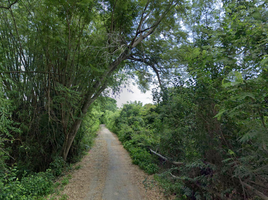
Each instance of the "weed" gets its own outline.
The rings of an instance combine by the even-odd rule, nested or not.
[[[58,200],[67,200],[69,198],[68,195],[64,194],[60,197],[60,199]]]
[[[61,182],[62,186],[64,186],[68,184],[69,182],[69,178],[68,177],[64,177],[62,181]]]
[[[61,184],[57,182],[56,182],[54,185],[55,189],[56,188]]]
[[[76,166],[75,169],[76,170],[80,169],[82,166],[80,164]]]

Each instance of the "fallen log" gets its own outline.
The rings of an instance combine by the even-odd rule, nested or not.
[[[161,158],[167,162],[171,163],[178,166],[184,165],[184,163],[183,162],[179,162],[171,161],[165,157],[160,154],[156,152],[151,149],[150,150],[151,152]]]

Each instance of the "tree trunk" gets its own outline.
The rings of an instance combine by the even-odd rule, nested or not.
[[[122,62],[130,57],[132,49],[136,47],[138,45],[146,38],[151,35],[155,31],[157,27],[170,10],[178,4],[172,1],[169,5],[166,10],[155,22],[150,28],[147,28],[143,30],[141,30],[142,25],[145,19],[144,17],[144,13],[142,14],[140,22],[136,31],[136,35],[135,36],[130,43],[123,52],[119,55],[117,59],[110,64],[109,68],[94,85],[91,91],[88,91],[88,93],[85,98],[84,104],[78,117],[75,121],[70,130],[66,135],[62,150],[62,155],[65,161],[66,161],[70,148],[79,129],[83,119],[83,117],[86,113],[89,107],[97,98],[106,87],[107,85],[107,80],[112,74],[119,66]],[[147,5],[144,11],[146,10],[148,5]],[[149,4],[149,0],[148,2],[147,4]]]
[[[70,148],[79,129],[82,122],[82,119],[77,119],[74,123],[69,133],[66,135],[62,150],[62,156],[65,161],[66,161]]]
[[[93,88],[94,92],[90,91],[88,93],[85,98],[85,100],[82,108],[80,113],[79,113],[77,118],[69,131],[65,136],[65,140],[62,149],[62,156],[65,161],[66,161],[70,148],[79,129],[82,122],[84,116],[87,112],[90,106],[99,96],[106,87],[107,85],[107,78],[111,76],[114,71],[115,71],[122,61],[126,60],[130,55],[130,51],[128,47],[110,66],[109,68],[110,69],[105,72],[100,80],[94,84]]]
[[[62,149],[62,156],[65,161],[66,161],[70,148],[79,129],[82,122],[83,118],[91,104],[95,101],[102,91],[101,92],[101,88],[91,99],[92,93],[88,93],[86,96],[85,101],[82,108],[80,113],[78,114],[77,118],[68,132],[65,136],[65,140]]]

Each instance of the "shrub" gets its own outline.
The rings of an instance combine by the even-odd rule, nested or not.
[[[62,157],[57,156],[54,160],[55,161],[51,162],[49,168],[51,169],[54,176],[60,176],[62,173],[66,165],[66,163]]]
[[[21,181],[21,185],[23,186],[25,193],[26,194],[36,196],[41,196],[49,194],[51,192],[53,183],[52,180],[53,175],[52,175],[51,171],[46,171],[48,172],[40,172],[36,174],[25,177],[23,177]]]
[[[11,200],[26,200],[35,199],[38,197],[43,196],[48,194],[52,191],[53,181],[54,176],[53,175],[50,169],[45,172],[41,172],[33,174],[27,176],[23,176],[21,180],[18,179],[17,176],[18,171],[17,168],[13,168],[7,173],[5,175],[1,180],[0,178],[0,199]]]
[[[134,102],[129,104],[124,105],[123,109],[112,114],[111,112],[107,112],[107,117],[106,117],[108,124],[108,128],[113,131],[117,134],[119,139],[122,143],[125,149],[129,152],[132,159],[133,163],[137,165],[142,169],[149,174],[155,173],[160,169],[157,165],[154,157],[147,151],[148,147],[152,146],[156,146],[159,141],[159,136],[151,134],[153,133],[145,127],[149,125],[144,122],[148,122],[148,119],[145,120],[147,112],[151,112],[152,106],[148,105],[143,108],[141,102]]]
[[[156,173],[159,169],[159,167],[154,163],[154,159],[149,152],[142,148],[131,146],[133,147],[129,147],[130,154],[132,159],[133,159],[133,164],[135,164],[137,165],[147,173],[150,174]],[[131,143],[128,143],[128,147],[130,145]]]

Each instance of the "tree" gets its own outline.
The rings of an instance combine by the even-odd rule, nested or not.
[[[8,98],[17,100],[17,112],[13,117],[22,124],[23,134],[18,136],[23,143],[27,141],[33,144],[30,140],[34,140],[41,144],[44,160],[50,160],[50,155],[58,153],[60,148],[62,157],[66,160],[71,146],[84,116],[91,105],[107,87],[117,88],[124,79],[124,67],[131,67],[128,61],[138,49],[142,49],[141,45],[144,39],[149,39],[159,28],[158,35],[166,31],[163,27],[167,25],[163,21],[168,21],[174,17],[175,8],[183,6],[182,2],[173,0],[167,1],[162,0],[154,1],[134,1],[112,0],[101,1],[91,0],[82,0],[54,1],[50,0],[36,1],[30,1],[22,0],[11,6],[3,5],[9,9],[1,9],[1,42],[3,49],[1,58],[3,62],[1,73]],[[8,78],[14,80],[14,85],[7,82]],[[39,134],[44,136],[41,142]],[[21,156],[17,150],[13,152],[17,152],[17,156]],[[17,93],[11,89],[16,88]]]

